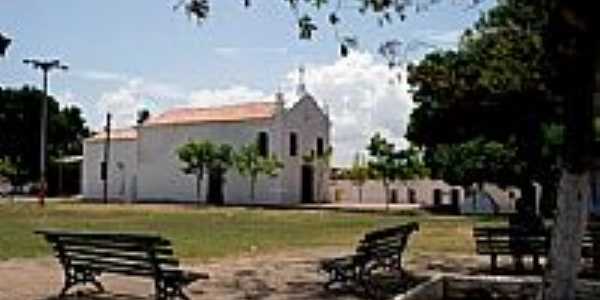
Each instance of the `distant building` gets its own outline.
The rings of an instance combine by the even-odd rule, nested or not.
[[[227,143],[237,149],[248,143],[256,143],[262,151],[276,155],[285,164],[276,178],[259,177],[256,188],[257,204],[287,204],[326,201],[329,172],[329,167],[314,161],[309,163],[303,158],[307,155],[324,156],[330,146],[330,119],[311,95],[304,93],[291,108],[285,108],[283,95],[278,93],[274,102],[259,102],[208,108],[176,108],[150,118],[137,128],[113,130],[111,134],[110,161],[108,168],[109,198],[136,201],[196,201],[195,177],[182,172],[183,163],[177,158],[176,148],[192,140],[209,140],[216,143]],[[102,197],[103,185],[100,176],[100,167],[103,156],[105,137],[103,132],[84,141],[83,194],[84,198],[97,199]],[[227,204],[250,204],[250,183],[233,168],[227,172],[224,182],[205,175],[202,191],[202,202],[213,189],[222,189],[222,199],[208,199],[209,202],[223,202]]]
[[[515,189],[501,189],[495,185],[485,184],[482,192],[478,194],[468,194],[461,186],[452,186],[441,180],[421,179],[417,180],[397,181],[389,184],[389,197],[390,203],[407,204],[412,204],[427,208],[453,213],[470,214],[480,214],[511,213],[515,211],[515,203],[519,195],[519,191]],[[358,189],[351,180],[331,180],[329,191],[331,200],[338,202],[356,203],[360,202]],[[378,203],[385,203],[385,190],[380,180],[367,180],[363,186],[362,202],[367,204]]]

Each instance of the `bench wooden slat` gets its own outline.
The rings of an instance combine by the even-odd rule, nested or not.
[[[63,245],[70,247],[92,248],[109,250],[115,252],[121,251],[128,252],[132,252],[147,253],[149,249],[153,249],[157,254],[172,255],[173,253],[172,248],[158,247],[153,246],[144,244],[138,244],[129,242],[127,243],[111,243],[104,241],[90,240],[86,241],[82,240],[61,240],[57,241],[50,241],[51,244],[55,245],[55,248],[60,247]]]
[[[115,273],[124,275],[150,277],[155,280],[156,295],[157,299],[171,299],[175,297],[187,298],[181,289],[197,279],[207,279],[208,275],[204,273],[186,272],[179,269],[179,262],[174,256],[170,241],[157,235],[149,235],[133,233],[85,232],[68,232],[57,230],[39,230],[34,233],[42,235],[52,247],[65,272],[65,285],[60,296],[61,298],[71,286],[81,283],[94,283],[98,288],[102,287],[96,277],[105,272]]]
[[[63,250],[67,256],[71,257],[75,255],[88,256],[86,257],[106,258],[117,259],[129,261],[137,261],[148,262],[150,258],[147,253],[136,253],[130,254],[133,252],[107,252],[106,249],[88,248],[82,248],[67,246],[65,246]],[[170,256],[158,256],[153,259],[153,261],[159,264],[166,264],[178,266],[179,262],[178,260]]]
[[[76,232],[56,230],[37,230],[33,233],[45,235],[44,236],[48,237],[73,238],[90,238],[98,240],[111,240],[115,241],[124,240],[139,242],[140,241],[168,242],[169,241],[158,235],[148,234],[135,233],[109,232]]]

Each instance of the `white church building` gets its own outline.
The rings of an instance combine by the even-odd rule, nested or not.
[[[107,171],[108,198],[114,201],[163,202],[167,201],[186,202],[197,201],[195,177],[182,172],[184,165],[177,157],[176,148],[192,140],[209,140],[215,143],[228,143],[236,150],[245,144],[256,143],[262,151],[276,155],[284,166],[274,178],[259,176],[256,186],[256,203],[251,203],[249,178],[242,177],[234,167],[228,170],[223,180],[203,176],[201,201],[212,203],[239,204],[295,204],[327,201],[329,170],[325,157],[330,147],[330,120],[327,114],[307,92],[291,107],[286,107],[283,95],[279,92],[271,102],[257,102],[206,108],[176,108],[151,117],[142,124],[133,128],[112,130]],[[103,182],[101,178],[101,164],[103,160],[106,138],[104,132],[84,140],[82,179],[83,196],[87,199],[99,199],[103,197]],[[307,155],[317,159],[306,160]]]

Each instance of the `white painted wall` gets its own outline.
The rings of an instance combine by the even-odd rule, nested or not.
[[[162,201],[168,200],[177,201],[196,201],[196,191],[195,176],[186,174],[181,170],[184,166],[177,156],[176,149],[181,145],[193,140],[209,140],[215,143],[228,143],[237,150],[243,145],[256,141],[259,132],[264,131],[268,132],[270,137],[270,151],[277,151],[277,146],[272,137],[271,121],[251,121],[243,122],[206,123],[201,125],[177,125],[144,127],[140,129],[138,138],[140,143],[138,194],[139,199]],[[239,175],[236,169],[230,169],[225,177],[224,196],[226,203],[248,203],[250,199],[250,187],[248,179]],[[280,178],[269,178],[259,177],[256,188],[256,199],[261,202],[276,203],[281,201],[279,190],[281,185]],[[202,189],[202,201],[206,199],[208,176],[204,177]]]
[[[449,202],[449,196],[452,189],[459,189],[461,193],[461,200],[463,196],[462,188],[449,185],[443,181],[437,180],[422,179],[420,180],[396,181],[390,184],[390,194],[396,191],[398,203],[409,204],[409,189],[415,190],[415,197],[416,203],[425,206],[433,206],[433,194],[435,189],[440,189],[445,193],[444,197]],[[349,180],[333,180],[329,187],[329,196],[334,202],[337,197],[337,201],[358,203],[359,199],[358,188]],[[363,203],[385,203],[385,190],[380,180],[368,180],[363,187]]]
[[[115,200],[126,200],[135,199],[136,193],[136,149],[137,145],[135,140],[112,140],[110,146],[110,162],[108,166],[108,198]],[[100,177],[101,162],[104,160],[104,143],[101,141],[92,141],[86,140],[83,145],[83,150],[84,158],[82,172],[82,179],[83,197],[90,199],[101,199],[103,196],[103,183]]]
[[[324,147],[326,151],[330,146],[330,121],[322,111],[312,97],[307,95],[294,105],[285,115],[283,121],[284,130],[280,139],[283,143],[282,151],[278,157],[282,157],[285,166],[281,173],[284,186],[284,198],[293,203],[301,203],[302,175],[302,165],[307,164],[302,157],[312,152],[317,153],[317,139],[322,138],[324,142]],[[314,167],[314,184],[313,189],[315,194],[314,200],[318,202],[324,202],[328,201],[329,167],[321,161],[316,160],[309,164]],[[289,152],[290,146],[290,137],[291,132],[296,132],[297,136],[298,150],[297,156],[292,157]]]
[[[442,192],[442,204],[450,204],[451,198],[451,191],[455,189],[459,189],[460,207],[462,213],[472,213],[485,214],[494,212],[492,201],[498,205],[500,213],[511,213],[515,211],[515,200],[521,196],[519,190],[512,188],[504,189],[492,184],[484,184],[484,189],[486,197],[481,196],[476,198],[465,196],[465,192],[462,187],[450,185],[441,180],[422,179],[422,180],[397,181],[390,184],[390,191],[395,190],[398,196],[398,203],[409,203],[408,196],[408,190],[413,189],[416,193],[416,202],[422,206],[427,207],[433,206],[434,189],[440,189]],[[330,200],[335,201],[359,203],[358,188],[349,180],[334,180],[329,186]],[[363,185],[363,203],[385,203],[385,193],[381,181],[369,180]]]

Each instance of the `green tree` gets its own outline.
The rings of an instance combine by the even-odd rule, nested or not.
[[[38,180],[39,174],[40,113],[41,101],[45,98],[41,91],[26,86],[20,89],[0,88],[0,141],[0,157],[7,157],[15,166],[17,170],[14,180],[17,185],[30,181]],[[48,97],[48,151],[49,163],[62,155],[82,155],[82,142],[85,137],[89,136],[90,132],[86,125],[79,108],[72,106],[60,107],[57,101],[53,97]]]
[[[503,1],[476,24],[475,28],[465,34],[459,51],[433,54],[411,71],[412,82],[416,87],[415,99],[420,105],[413,115],[408,137],[429,146],[441,143],[460,143],[477,136],[505,144],[514,141],[523,169],[519,176],[513,177],[526,194],[533,179],[544,184],[543,190],[557,196],[557,206],[549,267],[547,273],[549,285],[545,290],[545,299],[574,299],[577,267],[581,252],[579,248],[588,213],[586,203],[591,196],[589,181],[591,163],[594,159],[593,147],[592,96],[600,88],[594,79],[600,71],[600,46],[598,14],[586,1]],[[556,146],[562,135],[563,144]],[[510,123],[503,119],[510,116]]]
[[[395,156],[398,161],[398,168],[397,172],[396,179],[401,181],[406,188],[409,180],[412,180],[426,178],[430,176],[430,169],[426,165],[424,161],[424,155],[422,151],[413,145],[410,145],[408,148],[398,151]]]
[[[390,200],[389,185],[396,180],[400,180],[405,184],[409,180],[427,177],[429,174],[429,169],[425,166],[422,153],[416,148],[412,146],[402,150],[395,150],[395,145],[389,142],[377,132],[371,139],[367,149],[372,159],[368,163],[369,169],[373,171],[376,178],[380,179],[384,188],[385,196],[386,209],[388,209]]]
[[[201,204],[201,197],[202,183],[205,173],[209,171],[210,165],[214,163],[216,154],[217,152],[215,144],[209,141],[191,141],[178,147],[176,150],[179,160],[184,163],[183,172],[187,174],[192,174],[196,176],[196,193],[198,204]]]
[[[272,177],[276,177],[279,169],[283,168],[283,164],[279,161],[277,157],[273,155],[266,157],[262,156],[256,144],[251,144],[242,146],[235,156],[235,165],[239,173],[243,176],[249,178],[250,184],[250,196],[253,203],[255,202],[255,186],[259,176],[262,175]]]
[[[521,174],[523,167],[523,163],[516,158],[516,149],[507,145],[492,141],[486,141],[480,137],[460,144],[438,145],[432,159],[431,164],[438,172],[437,177],[441,178],[453,185],[460,185],[467,191],[471,191],[472,187],[475,186],[474,192],[476,196],[482,192],[484,182],[494,182],[504,186],[512,183],[511,179]]]
[[[389,142],[377,132],[371,139],[367,149],[371,158],[368,163],[370,169],[374,171],[376,177],[380,179],[384,188],[384,193],[386,208],[386,210],[389,209],[389,203],[390,199],[389,186],[393,181],[395,181],[399,173],[400,165],[395,150],[395,145]]]
[[[16,167],[8,158],[3,158],[5,159],[0,159],[0,178],[4,177],[5,178],[12,182],[13,175],[14,176],[15,176],[17,172]]]
[[[533,186],[534,181],[544,184],[543,202],[553,202],[557,183],[557,169],[559,151],[544,152],[554,142],[546,139],[546,128],[560,128],[562,122],[559,108],[550,90],[545,74],[552,73],[555,67],[547,62],[543,39],[549,23],[549,11],[541,3],[510,0],[503,2],[483,15],[473,27],[465,32],[458,50],[432,53],[415,66],[410,67],[409,82],[415,87],[414,100],[419,105],[412,114],[407,136],[409,140],[426,148],[428,158],[433,155],[437,145],[460,144],[481,137],[486,140],[505,144],[508,148],[516,147],[516,157],[520,160],[521,172],[510,177],[512,185],[520,186],[527,204],[523,209],[533,206],[534,193]]]
[[[208,164],[208,168],[209,176],[213,176],[220,177],[220,182],[225,182],[225,176],[230,167],[232,167],[234,162],[235,154],[231,145],[227,144],[217,144],[214,149],[214,153],[211,159]],[[209,201],[208,197],[212,196],[221,198],[221,196],[207,194],[207,203]],[[224,192],[221,189],[220,193]]]
[[[359,203],[362,203],[363,197],[363,189],[364,185],[369,178],[370,172],[369,166],[366,161],[364,157],[357,153],[352,164],[351,168],[348,173],[348,178],[352,181],[353,185],[357,188],[359,200]]]

